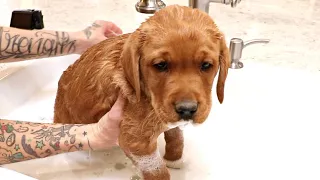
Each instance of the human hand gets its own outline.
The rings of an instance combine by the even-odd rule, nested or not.
[[[121,92],[117,100],[109,112],[102,117],[99,121],[99,122],[93,125],[93,134],[91,138],[90,143],[91,147],[95,150],[100,149],[106,149],[110,148],[114,146],[118,146],[118,137],[120,133],[120,123],[122,119],[123,112],[124,100],[121,94]]]
[[[78,37],[82,39],[81,43],[82,42],[79,49],[78,48],[78,53],[81,54],[87,49],[92,46],[108,38],[122,34],[122,31],[118,26],[111,22],[107,21],[100,20],[96,20],[92,25],[86,28],[80,32],[77,32],[82,35]]]

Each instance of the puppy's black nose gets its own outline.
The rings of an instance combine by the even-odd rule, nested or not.
[[[181,101],[177,103],[176,102],[175,109],[177,113],[178,113],[180,118],[187,121],[187,120],[191,120],[192,119],[194,114],[197,110],[198,106],[197,102],[191,101]]]

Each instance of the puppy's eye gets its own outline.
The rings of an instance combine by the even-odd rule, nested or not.
[[[201,65],[201,70],[204,71],[205,71],[211,68],[212,66],[213,65],[208,62],[203,62]]]
[[[152,65],[158,70],[161,72],[169,70],[168,69],[168,63],[166,62],[162,62]]]

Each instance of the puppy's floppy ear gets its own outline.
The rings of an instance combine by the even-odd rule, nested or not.
[[[219,75],[218,79],[216,92],[217,92],[218,99],[221,104],[223,103],[224,96],[224,92],[225,82],[227,77],[228,71],[230,64],[230,56],[228,46],[227,48],[224,36],[221,36],[220,41],[220,51],[219,62],[220,66]]]
[[[135,91],[137,100],[138,102],[140,99],[141,94],[140,83],[140,70],[139,66],[140,58],[140,48],[142,44],[142,40],[140,36],[140,32],[137,30],[129,36],[124,45],[122,53],[120,58],[126,78],[129,83]]]

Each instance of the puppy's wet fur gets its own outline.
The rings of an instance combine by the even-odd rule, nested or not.
[[[122,93],[126,100],[124,111],[124,118],[120,125],[121,133],[119,139],[120,146],[126,154],[141,171],[144,180],[170,180],[170,175],[162,158],[157,151],[157,139],[161,132],[165,132],[166,150],[164,157],[166,162],[176,162],[181,161],[183,150],[183,132],[177,127],[170,129],[168,125],[185,120],[199,124],[205,121],[211,109],[211,93],[214,80],[219,70],[217,87],[216,91],[219,102],[223,103],[225,82],[230,64],[229,53],[224,37],[210,16],[200,10],[176,5],[171,5],[157,12],[132,33],[122,35],[105,40],[88,49],[80,58],[64,72],[59,82],[55,106],[54,123],[81,123],[86,124],[98,122],[101,117],[109,111],[117,99],[118,93]]]

